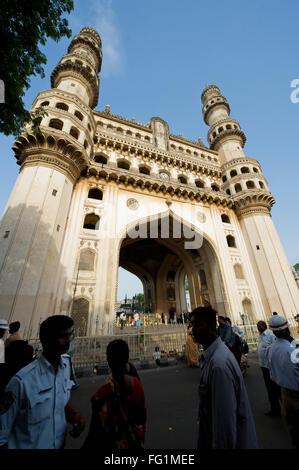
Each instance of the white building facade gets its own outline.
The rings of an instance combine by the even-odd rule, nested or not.
[[[47,112],[40,122],[41,135],[34,135],[26,127],[13,145],[20,171],[0,225],[0,300],[1,316],[10,322],[17,320],[31,337],[36,336],[40,322],[48,316],[61,313],[73,316],[79,335],[111,334],[115,320],[118,267],[123,267],[139,277],[144,287],[145,300],[155,314],[188,311],[184,285],[187,275],[191,308],[202,305],[212,305],[218,312],[239,323],[244,313],[249,321],[266,320],[275,311],[291,319],[299,313],[299,290],[271,218],[271,210],[274,200],[258,161],[243,154],[246,138],[237,120],[230,118],[230,106],[215,85],[207,86],[202,95],[204,121],[209,126],[208,139],[210,148],[205,147],[200,139],[195,142],[170,134],[167,123],[159,117],[153,117],[147,126],[112,114],[108,105],[103,112],[95,111],[99,93],[99,75],[102,60],[101,39],[95,30],[85,27],[72,41],[65,55],[51,75],[51,89],[40,93],[32,105],[32,110],[42,106]]]

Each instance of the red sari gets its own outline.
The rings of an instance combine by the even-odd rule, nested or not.
[[[108,379],[98,390],[93,396],[91,400],[92,404],[92,419],[89,433],[85,442],[82,448],[91,448],[95,449],[98,445],[106,449],[140,449],[144,447],[144,440],[146,415],[144,391],[140,381],[135,377],[130,377],[134,382],[132,389],[128,395],[121,394],[117,382],[113,379]]]

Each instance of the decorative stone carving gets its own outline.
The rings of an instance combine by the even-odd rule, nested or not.
[[[132,198],[129,198],[127,201],[127,207],[131,210],[137,210],[139,207],[139,203],[136,199]]]

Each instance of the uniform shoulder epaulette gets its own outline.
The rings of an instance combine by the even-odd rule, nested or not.
[[[29,364],[20,370],[19,370],[15,376],[22,380],[24,377],[34,369],[37,367],[39,361],[35,360]]]

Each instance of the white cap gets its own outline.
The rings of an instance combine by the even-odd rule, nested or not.
[[[269,328],[273,331],[280,331],[290,327],[290,325],[287,320],[283,317],[279,315],[273,315],[269,320]]]
[[[1,319],[0,320],[0,329],[8,329],[8,324],[7,320]]]

